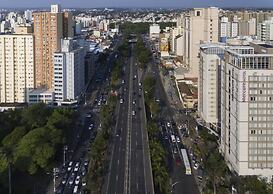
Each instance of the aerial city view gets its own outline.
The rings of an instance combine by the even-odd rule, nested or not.
[[[0,194],[273,194],[273,0],[206,0],[202,1],[172,0],[140,0],[136,1],[114,0],[79,0],[75,1],[55,0],[0,0]]]

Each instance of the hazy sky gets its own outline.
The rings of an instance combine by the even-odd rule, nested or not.
[[[62,7],[80,7],[84,8],[101,7],[170,7],[174,8],[203,7],[211,6],[228,7],[260,7],[273,8],[273,0],[0,0],[0,7],[32,7],[30,8],[39,7],[49,7],[49,5],[54,3],[58,3],[62,5]]]

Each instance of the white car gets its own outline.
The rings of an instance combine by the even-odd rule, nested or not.
[[[88,160],[85,160],[84,162],[84,166],[87,166],[88,164]]]
[[[125,82],[125,80],[122,80],[122,84],[126,83]]]
[[[123,99],[120,99],[120,104],[124,103],[123,102]]]
[[[167,122],[167,127],[171,127],[171,126],[170,122]]]
[[[79,169],[79,162],[77,162],[74,168],[74,170],[76,173]]]
[[[194,165],[194,169],[197,170],[199,166],[196,162]]]
[[[132,115],[135,116],[135,111],[132,111]]]
[[[80,181],[80,176],[77,176],[75,182],[76,185],[78,185]]]
[[[73,163],[74,162],[70,161],[68,166],[68,170],[69,172],[72,168]]]
[[[90,131],[93,127],[93,124],[90,124],[89,129]]]
[[[177,143],[180,143],[180,138],[178,137],[176,137],[177,141]]]
[[[86,186],[86,182],[84,181],[82,181],[82,186]]]
[[[86,118],[91,118],[91,114],[86,114]]]

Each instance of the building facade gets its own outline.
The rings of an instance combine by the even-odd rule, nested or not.
[[[184,16],[183,29],[184,44],[183,48],[184,48],[183,60],[184,64],[188,66],[190,70],[190,72],[188,76],[193,77],[198,77],[199,67],[199,57],[198,59],[200,43],[205,42],[218,42],[218,32],[219,26],[218,22],[219,18],[219,12],[218,8],[211,7],[209,8],[196,8],[190,11],[190,14]]]
[[[34,88],[34,82],[35,84],[34,75],[34,40],[33,35],[29,34],[11,34],[7,35],[0,35],[0,103],[23,103],[27,101],[27,95],[28,91]]]
[[[62,102],[62,101],[75,100],[85,88],[85,53],[86,53],[84,48],[79,46],[77,40],[69,39],[62,39],[62,45],[61,52],[56,52],[54,55],[54,86],[55,100]]]
[[[219,87],[221,79],[220,78],[221,62],[224,56],[224,53],[226,46],[222,44],[218,44],[208,43],[209,44],[204,44],[200,46],[200,64],[199,68],[198,87],[198,114],[202,119],[207,127],[212,128],[217,132],[219,127],[218,122],[219,116],[219,107],[220,103],[219,98],[220,98]]]
[[[273,41],[273,17],[269,20],[267,20],[263,22],[258,24],[257,29],[257,36],[259,40],[269,42]]]
[[[220,149],[229,165],[230,168],[240,175],[260,175],[271,178],[273,165],[273,54],[261,54],[251,46],[239,46],[237,47],[231,47],[225,51],[224,62],[221,68],[221,142]],[[271,46],[260,45],[266,49]]]
[[[72,25],[72,19],[71,14],[67,13],[61,13],[58,5],[52,5],[51,12],[37,12],[33,14],[34,20],[34,26],[35,48],[35,72],[36,82],[35,87],[40,88],[40,87],[53,88],[53,53],[60,51],[61,47],[61,38],[67,37],[71,35],[73,36]]]

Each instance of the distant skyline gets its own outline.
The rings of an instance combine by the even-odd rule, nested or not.
[[[144,7],[151,8],[153,7],[158,8],[180,8],[203,7],[213,6],[222,7],[251,7],[256,8],[254,7],[261,8],[273,8],[273,0],[133,0],[73,0],[15,0],[1,0],[0,8],[45,8],[50,6],[50,4],[57,4],[55,3],[61,4],[62,7],[67,8],[99,8],[103,7],[124,8],[137,8],[141,7],[146,8]]]

